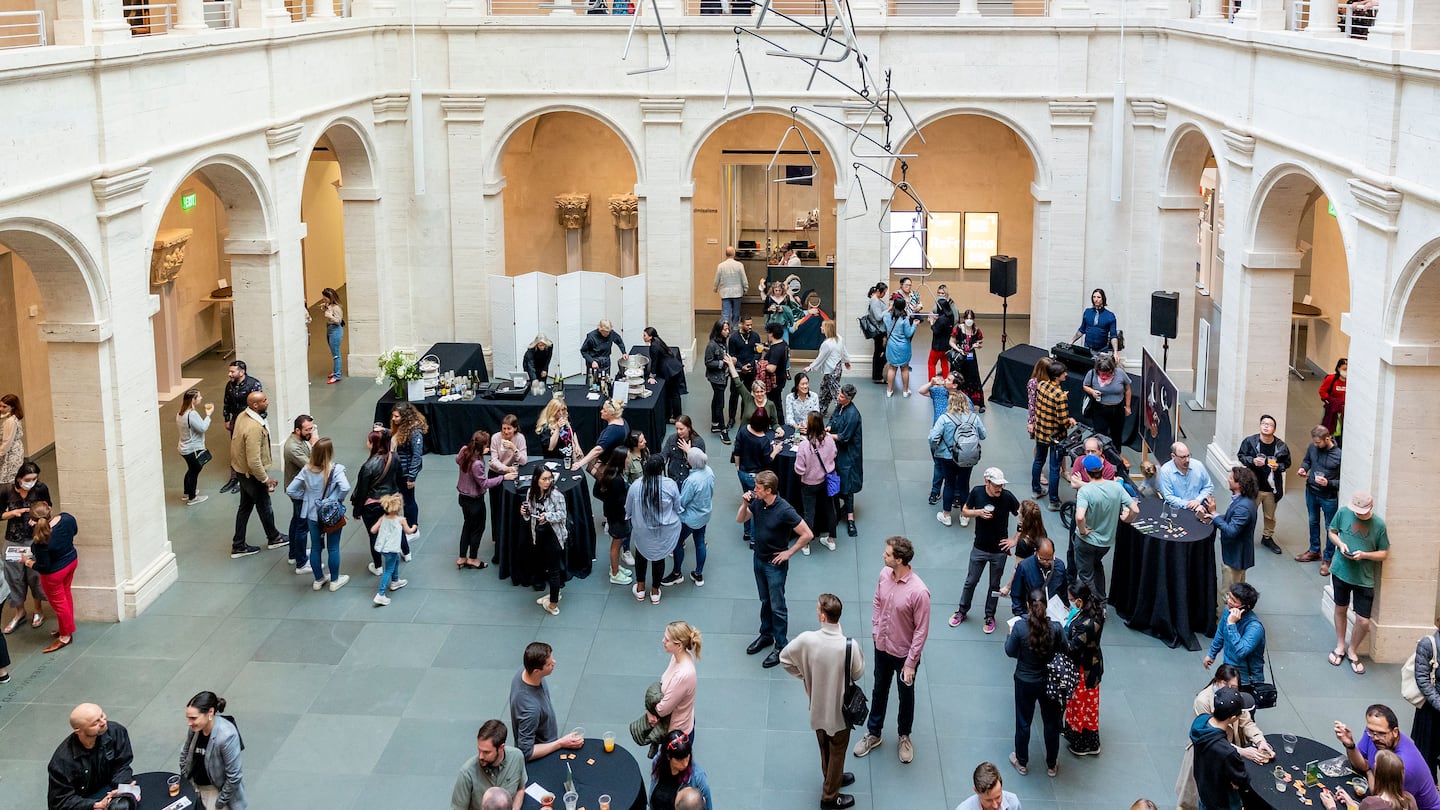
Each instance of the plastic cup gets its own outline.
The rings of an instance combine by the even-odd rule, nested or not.
[[[598,798],[599,810],[610,810],[611,797],[607,794],[603,794]]]
[[[178,774],[167,778],[167,785],[168,795],[171,797],[175,797],[179,795],[180,789],[180,780],[181,778]]]
[[[565,806],[565,810],[577,810],[579,796],[577,792],[573,791],[567,791],[562,798]]]
[[[570,733],[577,736],[583,741],[585,737],[585,731],[584,727],[575,727]]]
[[[615,746],[615,736],[614,732],[606,732],[603,738],[604,744],[604,749],[606,753],[613,753]]]
[[[1294,753],[1297,740],[1296,736],[1292,735],[1286,734],[1282,736],[1282,743],[1285,753],[1290,754]]]

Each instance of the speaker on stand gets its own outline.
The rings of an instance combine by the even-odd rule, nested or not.
[[[1163,338],[1162,349],[1162,368],[1168,375],[1168,340],[1178,335],[1179,299],[1179,292],[1153,291],[1151,297],[1150,332],[1151,336],[1159,336]],[[1179,425],[1177,416],[1177,432],[1180,438],[1187,438],[1183,428]]]
[[[1008,298],[1016,294],[1018,279],[1018,261],[1015,257],[1003,255],[992,255],[990,259],[990,294],[1002,297],[1002,316],[1001,353],[1005,352],[1008,341]],[[982,384],[988,384],[998,365],[998,354],[997,358]]]

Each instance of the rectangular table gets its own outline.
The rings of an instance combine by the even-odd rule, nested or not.
[[[1027,384],[1036,363],[1040,358],[1050,356],[1048,351],[1028,344],[1019,344],[1008,349],[999,355],[994,373],[994,380],[990,394],[990,403],[1010,407],[1028,408]],[[1082,413],[1081,407],[1087,398],[1083,389],[1084,375],[1069,370],[1061,385],[1067,394],[1070,415],[1078,421],[1095,427],[1092,420]],[[1132,383],[1132,412],[1125,420],[1123,445],[1131,447],[1138,437],[1139,379],[1137,375],[1130,375]]]
[[[528,454],[532,459],[540,456],[536,424],[543,409],[553,398],[549,389],[540,394],[527,393],[522,400],[491,400],[480,398],[440,402],[436,397],[412,402],[427,421],[430,427],[425,437],[426,453],[454,454],[469,441],[474,431],[483,429],[493,433],[498,430],[505,415],[515,413],[526,436]],[[624,411],[624,417],[631,429],[643,432],[651,448],[660,448],[668,427],[661,404],[660,385],[649,385],[650,397],[629,400]],[[602,426],[599,414],[601,399],[589,400],[587,390],[581,385],[568,385],[565,390],[565,400],[570,412],[570,420],[584,449],[588,451],[595,441]],[[391,411],[397,400],[389,390],[377,401],[374,414],[376,422],[388,425]]]

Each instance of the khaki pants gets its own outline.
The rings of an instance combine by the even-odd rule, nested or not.
[[[840,792],[851,731],[847,728],[832,735],[820,730],[816,730],[820,751],[823,780],[821,798],[822,802],[834,801]]]
[[[1275,527],[1276,500],[1273,492],[1258,492],[1257,499],[1263,515],[1263,536],[1273,539]]]
[[[1222,563],[1218,598],[1221,609],[1221,623],[1225,621],[1224,611],[1226,607],[1225,598],[1232,584],[1246,581],[1246,571],[1229,567]]]

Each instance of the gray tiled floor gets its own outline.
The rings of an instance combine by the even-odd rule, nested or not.
[[[79,700],[95,700],[132,731],[140,770],[171,768],[184,734],[183,702],[201,688],[226,695],[244,730],[246,778],[253,808],[439,808],[447,806],[454,771],[472,750],[475,728],[487,717],[505,717],[508,685],[525,643],[538,638],[555,645],[558,667],[550,685],[565,726],[620,731],[641,710],[642,689],[665,668],[659,631],[669,619],[685,618],[705,633],[697,714],[704,733],[699,753],[721,807],[807,808],[815,806],[820,777],[801,684],[742,653],[756,626],[756,604],[748,556],[729,520],[738,492],[723,457],[704,590],[686,584],[668,590],[660,608],[639,603],[598,576],[570,583],[558,618],[539,612],[532,592],[498,581],[494,572],[456,572],[451,563],[459,521],[449,460],[431,456],[419,483],[423,527],[406,574],[411,583],[386,609],[373,608],[363,540],[347,529],[343,565],[353,582],[338,593],[316,592],[288,571],[278,551],[232,562],[227,556],[234,498],[217,494],[224,462],[206,469],[200,486],[212,499],[191,509],[178,501],[179,459],[166,453],[170,526],[182,580],[135,622],[81,626],[75,645],[54,656],[38,655],[46,634],[24,628],[9,638],[16,677],[0,694],[0,809],[43,807],[44,761],[66,732],[67,711]],[[893,714],[884,748],[851,764],[860,808],[953,807],[969,793],[970,770],[983,758],[1003,763],[1012,743],[1012,663],[977,625],[946,626],[963,578],[970,532],[938,525],[923,498],[931,471],[922,435],[929,422],[928,400],[887,398],[861,378],[858,403],[865,418],[867,484],[859,499],[861,537],[797,560],[790,579],[793,633],[813,626],[809,600],[825,589],[846,601],[846,632],[868,639],[868,607],[885,535],[905,534],[918,545],[917,568],[935,597],[932,633],[919,674],[914,764],[896,762]],[[1029,810],[1127,807],[1140,794],[1167,806],[1188,726],[1190,697],[1206,679],[1199,654],[1171,649],[1114,621],[1105,637],[1107,668],[1102,705],[1104,755],[1083,762],[1063,753],[1059,778],[1001,772]],[[1400,709],[1407,730],[1410,710],[1396,695],[1397,668],[1374,665],[1363,679],[1322,663],[1333,636],[1318,610],[1321,590],[1314,568],[1262,552],[1250,579],[1261,589],[1282,703],[1261,717],[1262,727],[1323,737],[1337,716],[1357,723],[1366,703],[1381,699]],[[325,387],[322,375],[311,389],[313,412],[353,470],[378,389],[363,376]],[[1006,468],[1024,496],[1030,455],[1020,412],[995,407],[986,414],[985,462]],[[1283,501],[1281,541],[1292,552],[1303,544],[1302,498]],[[208,359],[186,369],[217,400],[221,365]],[[1313,411],[1313,382],[1293,384],[1294,415]],[[1190,436],[1208,436],[1210,413],[1185,415]],[[164,447],[174,446],[170,403],[160,421]],[[699,392],[686,401],[691,413],[704,413],[708,403]],[[226,457],[219,427],[209,437],[219,458]],[[1305,422],[1297,416],[1287,433],[1304,436]]]

